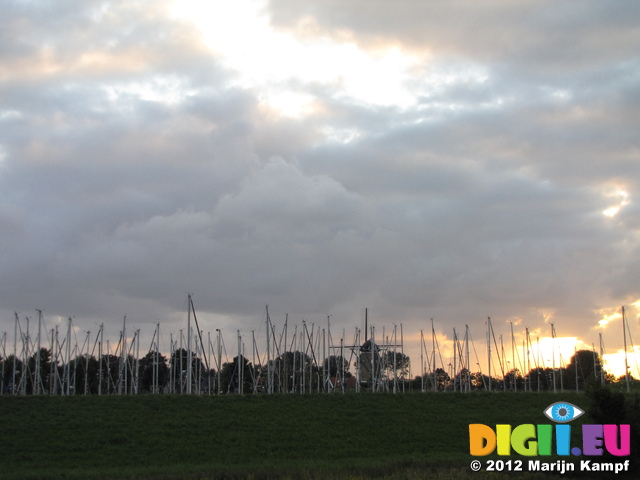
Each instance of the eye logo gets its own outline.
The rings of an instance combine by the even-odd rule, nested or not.
[[[577,418],[585,412],[578,407],[568,402],[557,402],[547,407],[544,411],[544,414],[550,419],[558,423],[567,423]]]

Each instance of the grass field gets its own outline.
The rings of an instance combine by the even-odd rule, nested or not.
[[[542,413],[548,405],[557,401],[568,401],[585,409],[587,398],[581,394],[515,393],[485,393],[466,394],[444,393],[427,394],[291,395],[228,396],[214,397],[146,395],[132,396],[0,397],[0,479],[45,478],[49,479],[134,478],[171,480],[176,479],[250,478],[254,479],[289,478],[363,480],[369,478],[394,479],[443,478],[497,478],[502,474],[470,471],[468,428],[469,423],[497,424],[550,423]],[[571,424],[587,423],[592,420],[586,414]],[[529,474],[520,478],[549,478],[541,474]]]

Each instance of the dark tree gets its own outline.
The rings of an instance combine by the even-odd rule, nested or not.
[[[398,351],[387,350],[385,355],[387,375],[391,378],[395,378],[395,376],[400,379],[405,379],[409,375],[410,363],[410,357]]]
[[[141,390],[153,393],[160,393],[167,386],[169,379],[169,369],[166,357],[157,352],[150,351],[139,361],[140,381],[140,386]]]
[[[7,394],[16,391],[20,382],[23,369],[23,362],[12,355],[10,355],[3,359],[2,372],[2,376],[3,394]]]
[[[553,382],[554,377],[552,368],[548,368],[544,369],[540,367],[530,370],[524,381],[523,389],[530,391],[553,391]],[[557,368],[556,375],[557,390],[560,388],[560,370]],[[564,377],[567,373],[562,372]]]
[[[300,392],[302,387],[303,377],[305,381],[305,385],[309,383],[310,375],[317,380],[318,370],[314,364],[312,358],[308,355],[299,351],[292,352],[288,351],[279,356],[274,362],[274,372],[282,375],[283,383],[283,391],[289,392],[293,391]]]
[[[341,356],[333,355],[324,360],[323,365],[323,369],[327,371],[330,377],[334,377],[339,375],[343,375],[349,372],[350,365],[348,360]]]
[[[188,379],[189,352],[183,348],[175,350],[171,356],[170,365],[170,372],[171,380],[173,384],[174,392],[179,393],[184,393],[188,391],[187,385]],[[201,391],[204,382],[208,377],[206,370],[200,358],[196,357],[194,352],[191,352],[191,383],[192,391]]]
[[[589,350],[579,350],[571,357],[570,361],[565,370],[564,385],[564,389],[572,389],[585,390],[587,387],[601,382],[602,375],[605,379],[609,378],[603,368],[603,363],[601,357],[595,351]]]
[[[93,356],[88,357],[86,356],[78,356],[70,362],[70,366],[71,392],[77,394],[94,394],[98,393],[99,372],[99,361]]]
[[[27,380],[27,393],[39,393],[41,394],[49,391],[49,387],[51,375],[51,353],[48,349],[40,348],[39,369],[38,366],[38,352],[34,353],[28,360],[28,368],[29,376]]]
[[[438,368],[433,372],[427,373],[424,377],[424,383],[425,389],[440,391],[444,391],[447,387],[451,381],[450,375],[442,368]],[[423,380],[419,380],[421,386]],[[417,377],[419,379],[421,378]]]
[[[221,371],[222,392],[226,391],[228,393],[253,393],[254,372],[251,364],[246,357],[242,356],[240,358],[236,356],[232,362],[223,364]],[[242,389],[240,388],[242,384]]]
[[[516,391],[514,390],[522,391],[524,388],[524,378],[521,373],[519,369],[515,368],[505,374],[503,381],[506,385],[506,389],[510,391]]]
[[[120,358],[119,356],[109,354],[101,356],[102,370],[102,376],[101,380],[102,384],[102,393],[116,393],[116,387],[118,382]]]

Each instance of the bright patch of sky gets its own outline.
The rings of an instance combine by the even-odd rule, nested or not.
[[[627,352],[625,360],[625,350],[618,350],[617,352],[609,354],[606,353],[603,355],[605,370],[617,377],[623,376],[625,371],[625,367],[628,367],[629,374],[635,379],[640,378],[640,366],[639,362],[640,356],[640,346],[629,346]]]
[[[586,349],[589,347],[576,337],[543,337],[541,338],[530,338],[531,345],[529,357],[527,360],[530,365],[537,365],[543,368],[553,368],[566,367],[576,350]]]
[[[622,208],[630,203],[629,196],[628,192],[621,190],[617,190],[607,195],[616,199],[616,204],[609,207],[602,212],[604,216],[610,217],[614,217],[620,212]]]
[[[361,135],[357,129],[352,129],[336,128],[329,126],[325,126],[322,130],[325,139],[329,142],[347,144],[357,139]]]
[[[286,116],[293,117],[301,117],[313,112],[314,108],[313,102],[315,98],[310,94],[287,91],[276,91],[269,94],[260,96],[260,100],[269,108],[274,109]]]
[[[177,76],[158,76],[148,81],[106,85],[104,88],[110,101],[117,102],[123,97],[134,96],[144,101],[159,102],[171,105],[179,103],[192,93],[184,88],[184,83]]]
[[[603,315],[602,319],[600,319],[598,323],[598,327],[605,328],[613,321],[617,320],[621,318],[621,313],[617,312],[619,311],[615,311],[612,313],[608,313],[605,311],[603,311]]]
[[[284,93],[294,85],[298,88],[305,84],[321,84],[331,86],[337,97],[359,103],[373,105],[389,105],[408,107],[416,103],[416,94],[408,84],[415,59],[396,48],[384,49],[373,53],[365,51],[350,43],[338,43],[330,39],[300,40],[289,34],[276,31],[270,26],[268,17],[263,13],[264,3],[259,1],[241,0],[234,2],[203,2],[193,0],[176,2],[171,10],[174,16],[193,22],[201,32],[205,43],[219,55],[227,67],[236,71],[238,84],[245,88],[255,88],[261,90],[261,98],[273,108],[286,115],[299,116],[304,113],[312,113],[310,94]]]
[[[0,111],[0,121],[7,119],[19,118],[21,115],[21,113],[17,111],[13,110],[2,110],[4,111]]]

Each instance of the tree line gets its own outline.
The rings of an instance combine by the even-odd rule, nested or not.
[[[413,387],[425,390],[444,391],[490,390],[501,391],[551,391],[584,390],[597,385],[601,386],[613,384],[620,384],[626,380],[624,375],[617,378],[605,370],[601,356],[592,350],[579,350],[571,357],[569,362],[566,366],[557,368],[549,368],[535,367],[525,374],[515,367],[500,377],[486,375],[481,372],[472,372],[465,367],[452,376],[444,368],[438,368],[433,371],[422,376],[415,377]]]
[[[216,369],[209,365],[206,358],[199,357],[192,351],[190,360],[187,349],[178,348],[168,356],[156,351],[150,351],[139,359],[130,355],[79,355],[64,363],[58,362],[49,349],[42,348],[24,360],[10,354],[6,358],[0,357],[0,391],[2,395],[13,394],[21,395],[44,394],[54,395],[93,394],[185,393],[189,391],[200,394],[276,393],[281,392],[308,393],[323,392],[353,388],[358,368],[358,358],[353,363],[343,356],[332,355],[321,361],[301,351],[287,351],[263,364],[251,362],[246,356],[236,356]],[[398,352],[384,352],[375,363],[381,386],[388,386],[389,382],[398,381],[406,382],[409,377],[410,358]],[[190,377],[191,389],[187,388]],[[355,367],[355,372],[351,372],[351,366]]]
[[[47,348],[41,348],[24,361],[11,354],[5,358],[0,357],[0,394],[35,395],[177,393],[220,394],[281,393],[310,393],[355,390],[398,391],[472,391],[483,390],[506,391],[550,391],[585,390],[588,386],[614,384],[623,381],[625,377],[616,378],[605,370],[600,356],[595,352],[588,350],[577,351],[566,366],[559,368],[533,368],[525,374],[515,367],[498,378],[464,368],[452,375],[442,367],[410,379],[410,357],[395,351],[376,351],[374,357],[353,356],[349,359],[339,355],[332,355],[321,361],[302,351],[287,351],[263,364],[251,362],[246,356],[237,356],[215,368],[193,352],[178,348],[168,356],[153,350],[140,358],[130,355],[79,355],[65,363],[58,362]],[[190,377],[191,389],[187,388]]]

